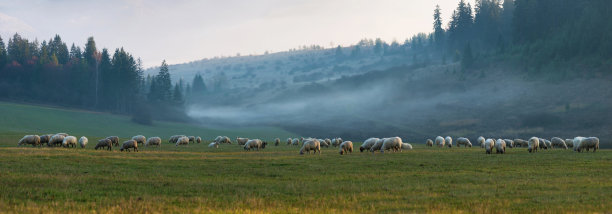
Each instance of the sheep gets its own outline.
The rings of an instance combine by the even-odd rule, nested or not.
[[[555,147],[566,149],[568,149],[568,147],[563,139],[562,139],[558,137],[553,137],[551,140],[552,145],[553,149]]]
[[[567,147],[569,148],[573,148],[574,144],[573,143],[573,139],[567,139],[564,141]],[[42,137],[41,138],[42,140]]]
[[[300,150],[299,154],[302,155],[306,152],[310,155],[310,151],[314,151],[313,155],[314,154],[319,153],[320,156],[321,152],[320,143],[319,141],[315,139],[316,140],[309,140],[304,142],[302,147]]]
[[[514,142],[514,146],[517,147],[528,147],[528,142],[522,139],[514,139],[513,142]]]
[[[58,133],[55,135],[60,135],[64,137],[66,137],[70,135],[66,133]]]
[[[125,149],[126,150],[129,152],[130,152],[130,148],[134,148],[132,149],[136,152],[138,152],[138,142],[135,140],[129,140],[124,142],[123,141],[122,148],[121,146],[120,150],[122,153]],[[187,137],[182,138],[180,139],[185,139],[188,144],[189,140]]]
[[[292,138],[287,138],[286,143],[287,145],[291,145],[292,143]]]
[[[331,140],[331,144],[333,147],[337,147],[338,146],[343,142],[341,138],[336,138]]]
[[[106,138],[108,139],[112,142],[113,146],[119,146],[119,138],[116,136],[110,136]]]
[[[49,144],[48,143],[50,139],[53,135],[54,134],[48,134],[39,136],[40,138],[40,143],[41,145],[45,144]]]
[[[100,139],[95,147],[95,150],[98,150],[98,148],[102,148],[106,147],[109,152],[112,148],[113,144],[111,140],[107,138],[103,138],[105,139]]]
[[[514,141],[510,139],[504,139],[505,142],[507,147],[512,148],[515,146],[514,143]]]
[[[363,152],[364,150],[368,150],[380,139],[378,138],[370,138],[368,139],[362,143],[362,144],[359,149],[360,149],[360,152]]]
[[[464,147],[470,147],[471,149],[472,145],[470,141],[469,140],[469,139],[462,137],[459,138],[458,137],[456,143],[458,148],[459,147],[462,145],[464,145]]]
[[[477,141],[482,149],[483,148],[485,147],[485,138],[481,136],[480,135],[477,139]]]
[[[487,139],[484,144],[484,147],[486,151],[486,154],[491,154],[492,150],[495,145],[495,140],[491,139]]]
[[[547,148],[552,149],[552,142],[546,139],[544,139],[545,142],[547,146]]]
[[[79,137],[78,143],[81,148],[85,148],[86,144],[87,146],[88,141],[87,137],[83,136],[80,139]]]
[[[252,149],[257,149],[258,152],[261,149],[265,149],[267,142],[259,139],[253,139],[248,141],[247,141],[245,145],[244,144],[244,149],[248,151],[249,151]]]
[[[445,144],[450,148],[452,148],[452,143],[453,141],[451,137],[450,136],[446,136],[445,139]]]
[[[197,142],[195,143],[199,143],[198,144],[202,142],[202,138],[199,136],[197,136],[195,140]]]
[[[343,141],[339,146],[339,154],[341,155],[351,153],[353,152],[353,143],[350,141]]]
[[[599,138],[595,137],[576,137],[574,140],[574,151],[581,152],[582,152],[582,150],[586,149],[587,153],[592,147],[594,153],[598,148],[599,150]]]
[[[184,135],[174,135],[170,137],[168,141],[169,143],[176,144],[177,140],[182,137],[187,137]]]
[[[538,152],[537,151],[539,147],[539,142],[540,144],[539,138],[535,137],[533,137],[528,140],[528,149],[529,153],[536,152]]]
[[[175,146],[184,145],[188,145],[189,143],[189,138],[185,136],[183,137],[178,138],[175,144]]]
[[[77,141],[76,137],[72,136],[67,136],[67,138],[66,136],[62,142],[62,146],[65,147],[76,147],[77,145]]]
[[[426,144],[426,146],[433,147],[433,141],[431,139],[427,139]]]
[[[34,147],[37,146],[41,146],[41,137],[37,135],[26,135],[18,141],[18,145],[21,145],[30,144]]]
[[[327,146],[328,148],[330,144],[331,146],[331,139],[327,138],[325,139],[324,140],[325,144],[329,145]],[[321,143],[323,143],[322,141]]]
[[[504,154],[506,149],[506,144],[505,140],[501,139],[498,139],[495,144],[496,152],[498,154]]]
[[[411,144],[407,143],[402,143],[401,149],[404,150],[412,150],[412,148],[413,148]]]
[[[329,148],[329,144],[323,139],[318,139],[319,143],[320,141],[321,147],[324,147]]]
[[[385,138],[385,139],[380,149],[381,153],[383,153],[388,150],[396,151],[400,151],[401,153],[402,143],[403,143],[401,138],[397,137],[393,137],[389,138]]]
[[[219,148],[219,144],[215,142],[211,142],[208,146],[208,147],[213,148]]]
[[[280,139],[279,138],[275,138],[275,140],[273,141],[275,141],[274,145],[277,146],[279,146],[280,142]]]
[[[135,140],[138,144],[143,145],[147,142],[146,139],[146,137],[142,135],[136,135],[138,136],[134,136],[133,135],[132,140]]]
[[[439,147],[444,147],[445,145],[445,139],[443,137],[439,136],[437,136],[435,140],[435,144]]]
[[[385,139],[387,138],[381,138],[377,140],[370,148],[370,152],[374,153],[373,152],[381,149]]]
[[[145,144],[146,147],[150,146],[154,146],[161,147],[161,143],[162,141],[160,137],[153,137],[149,138]]]
[[[300,142],[298,138],[294,138],[293,140],[292,138],[292,142],[291,145],[295,146],[299,146],[299,144]]]
[[[538,138],[539,142],[539,145],[540,149],[544,149],[547,150],[548,148],[548,146],[545,140],[546,139],[540,138]]]
[[[48,143],[48,146],[58,146],[62,145],[63,139],[67,136],[55,134],[50,139]]]
[[[249,140],[249,138],[243,138],[237,137],[236,140],[237,144],[240,145],[245,145]]]

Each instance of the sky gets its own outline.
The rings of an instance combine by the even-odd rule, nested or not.
[[[389,42],[396,40],[401,43],[416,33],[432,31],[432,15],[436,4],[441,5],[445,26],[459,0],[145,0],[0,0],[0,35],[5,42],[16,32],[28,39],[48,40],[58,33],[69,46],[73,43],[82,47],[90,36],[94,37],[98,47],[113,50],[120,47],[142,59],[145,67],[157,66],[165,59],[170,65],[219,56],[234,56],[238,53],[245,55],[284,51],[304,45],[320,45],[327,48],[339,45],[345,46],[354,44],[364,38],[380,38]],[[475,1],[469,1],[473,6]]]

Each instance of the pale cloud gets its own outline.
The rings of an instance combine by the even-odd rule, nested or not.
[[[23,21],[15,17],[2,13],[0,13],[0,34],[5,35],[11,35],[17,32],[22,33],[31,33],[35,31],[35,29],[34,28]]]

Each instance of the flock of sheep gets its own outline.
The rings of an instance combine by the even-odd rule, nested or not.
[[[486,154],[491,154],[494,148],[498,154],[505,154],[506,148],[523,147],[527,147],[529,152],[537,152],[538,149],[544,149],[561,148],[566,149],[571,148],[575,151],[579,152],[592,149],[594,153],[599,147],[599,139],[596,137],[576,137],[572,139],[562,139],[554,136],[551,140],[535,137],[533,137],[528,140],[516,139],[512,140],[508,139],[486,139],[481,136],[476,139],[481,148],[485,148]],[[302,146],[298,154],[321,153],[321,147],[339,147],[339,154],[342,155],[348,154],[353,152],[353,142],[349,141],[344,141],[340,138],[329,139],[305,138],[288,138],[285,144],[295,146]],[[79,146],[83,148],[87,145],[88,140],[84,135],[78,139],[65,133],[56,133],[58,134],[34,135],[25,135],[18,143],[18,145],[26,145],[39,146],[46,145],[50,147],[54,147],[61,146],[66,148]],[[412,145],[408,143],[404,143],[400,137],[391,137],[387,138],[370,138],[364,141],[359,148],[360,152],[367,151],[373,152],[378,151],[384,153],[388,151],[399,152],[412,149]],[[148,139],[142,135],[137,135],[126,141],[121,144],[120,151],[138,151],[138,145],[153,146],[161,147],[162,141],[160,137],[151,137]],[[247,151],[265,149],[269,142],[257,139],[242,138],[238,137],[235,142]],[[168,142],[177,146],[187,145],[191,143],[202,143],[202,138],[198,136],[174,135],[169,138]],[[118,136],[110,136],[99,140],[94,149],[103,149],[112,150],[112,146],[120,146]],[[453,147],[453,139],[449,136],[445,137],[437,136],[435,140],[427,139],[426,146]],[[232,140],[226,136],[217,136],[208,146],[214,148],[218,148],[220,144],[232,144]],[[457,147],[472,147],[471,140],[461,137],[456,140]],[[274,141],[274,145],[278,147],[282,141],[277,137]]]
[[[518,139],[510,140],[512,139],[486,139],[480,135],[477,139],[477,141],[481,148],[485,148],[486,154],[491,154],[494,147],[497,154],[504,154],[507,147],[511,148],[518,147],[527,147],[529,153],[533,152],[537,152],[538,149],[547,149],[560,148],[564,149],[573,148],[574,151],[581,152],[585,150],[588,151],[592,149],[594,153],[599,147],[599,138],[595,137],[576,137],[572,139],[566,139],[564,140],[558,137],[554,137],[549,140],[537,137],[533,137],[528,140]],[[437,136],[434,141],[428,138],[425,145],[431,147],[435,145],[439,147],[452,147],[453,141],[450,136],[445,137]],[[457,147],[463,146],[466,147],[472,147],[472,144],[469,139],[462,137],[458,138],[456,143]]]

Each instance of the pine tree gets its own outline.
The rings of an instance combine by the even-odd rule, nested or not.
[[[96,44],[93,37],[89,37],[85,46],[83,56],[84,59],[90,67],[95,67],[97,62],[96,55],[97,51]]]
[[[191,88],[192,94],[196,96],[201,95],[205,92],[207,91],[206,86],[201,75],[199,73],[195,75],[195,76],[192,83],[192,90]]]
[[[0,35],[0,69],[1,71],[4,67],[4,66],[8,61],[8,57],[5,45]]]
[[[441,10],[439,5],[436,5],[436,7],[434,11],[434,20],[433,24],[434,34],[434,40],[436,44],[438,47],[442,47],[444,42],[444,34],[445,32],[442,26]]]
[[[336,59],[342,59],[344,56],[342,49],[343,48],[339,45],[338,45],[335,51],[335,55]]]
[[[156,81],[156,94],[157,98],[156,99],[160,101],[170,101],[172,97],[171,91],[172,87],[171,79],[168,66],[165,60],[163,60],[160,70],[158,74],[155,79]]]
[[[174,90],[172,95],[172,99],[175,104],[182,104],[183,98],[181,91],[181,88],[179,83],[178,83],[176,84],[175,85]]]

